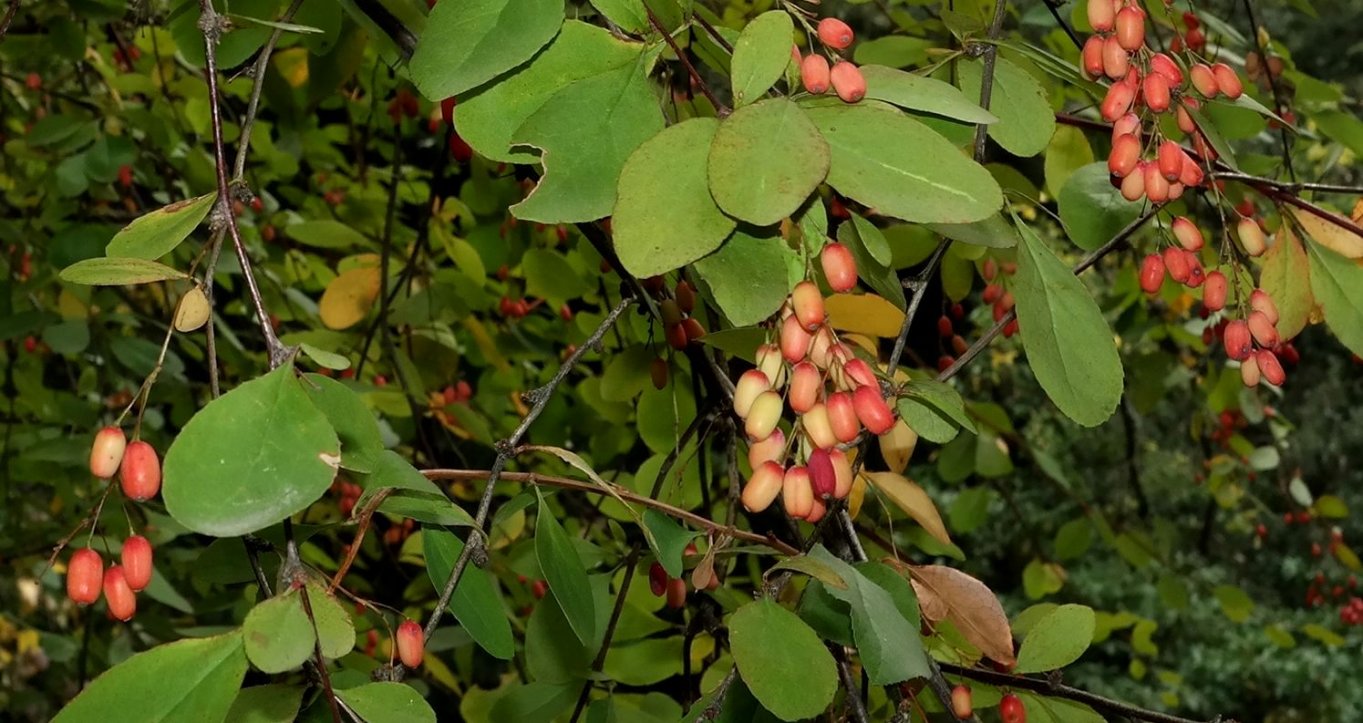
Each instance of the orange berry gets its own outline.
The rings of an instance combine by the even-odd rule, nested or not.
[[[801,82],[806,91],[816,95],[826,93],[830,86],[830,68],[826,58],[816,53],[810,53],[800,61]]]
[[[835,18],[824,18],[818,23],[816,32],[822,42],[832,48],[840,50],[845,49],[853,43],[855,38],[853,30],[844,22]]]
[[[735,392],[733,401],[734,409],[740,418],[747,418],[754,401],[761,394],[771,389],[771,384],[766,374],[759,370],[755,369],[748,371],[741,375],[735,387]]]
[[[107,601],[109,613],[119,621],[126,622],[132,618],[136,609],[136,597],[126,578],[123,568],[119,565],[115,564],[105,571],[103,579],[103,593]]]
[[[94,549],[82,548],[74,551],[68,563],[66,577],[67,596],[78,605],[87,605],[96,601],[100,595],[104,571],[102,559]]]
[[[153,573],[153,551],[150,542],[144,537],[140,535],[134,535],[124,541],[121,552],[121,560],[125,578],[130,588],[134,591],[140,591],[148,585]]]
[[[859,420],[872,434],[879,435],[889,431],[895,421],[893,414],[877,386],[860,386],[854,393],[854,408]]]
[[[792,517],[798,519],[804,519],[808,517],[813,508],[814,495],[809,472],[805,466],[795,465],[786,470],[783,478],[782,499],[786,512]]]
[[[1136,51],[1144,45],[1145,33],[1145,13],[1137,7],[1129,6],[1122,8],[1115,16],[1115,37],[1122,48],[1128,51]]]
[[[751,468],[755,470],[764,462],[769,461],[779,462],[785,453],[786,439],[783,431],[778,427],[765,439],[751,443],[749,448],[748,457]]]
[[[117,472],[124,455],[126,447],[126,439],[122,430],[116,426],[106,426],[98,431],[91,449],[89,464],[91,472],[95,477],[102,479],[109,479]]]
[[[1112,175],[1123,178],[1129,175],[1136,167],[1140,160],[1140,142],[1136,135],[1126,134],[1116,139],[1108,159],[1108,169]]]
[[[1190,79],[1194,88],[1206,98],[1215,98],[1220,92],[1219,84],[1212,69],[1208,65],[1199,63],[1193,65],[1190,69]]]
[[[1237,224],[1236,231],[1242,247],[1248,255],[1256,257],[1261,255],[1266,251],[1267,245],[1266,239],[1262,229],[1254,218],[1242,218]]]
[[[973,707],[971,689],[964,685],[957,685],[952,690],[951,696],[952,712],[959,720],[965,720],[973,717]],[[1103,4],[1110,7],[1111,3],[1106,0],[1097,0],[1098,4]],[[1091,1],[1088,7],[1092,8],[1095,3]]]
[[[161,467],[155,450],[148,442],[137,440],[127,445],[120,467],[120,482],[123,493],[129,498],[136,501],[145,501],[155,497],[159,490],[161,482]]]
[[[820,257],[821,266],[826,279],[830,287],[834,292],[843,293],[850,291],[856,286],[858,280],[856,262],[850,251],[845,245],[835,242],[830,242],[825,245],[821,252]]]
[[[1114,4],[1111,0],[1088,0],[1086,8],[1087,20],[1094,31],[1104,33],[1113,30],[1116,11]]]
[[[1207,274],[1203,291],[1203,305],[1208,311],[1215,312],[1224,308],[1228,290],[1228,283],[1226,277],[1219,271],[1213,271]]]
[[[740,500],[746,510],[752,513],[758,513],[769,507],[782,490],[785,471],[779,463],[772,461],[766,461],[754,469],[742,491]]]
[[[839,98],[848,103],[856,103],[865,96],[867,88],[865,79],[860,69],[852,63],[847,61],[838,61],[830,71],[830,78],[832,86]]]
[[[1224,63],[1217,63],[1211,66],[1211,71],[1221,93],[1231,100],[1235,100],[1243,94],[1243,86],[1238,76],[1232,68]]]
[[[795,364],[791,372],[791,379],[788,392],[789,403],[792,410],[799,414],[807,412],[814,404],[818,402],[820,393],[823,389],[823,382],[822,375],[812,362],[806,360]]]
[[[399,626],[395,635],[395,640],[399,658],[404,666],[411,668],[416,668],[420,666],[424,657],[424,634],[420,625],[413,620],[404,620]]]

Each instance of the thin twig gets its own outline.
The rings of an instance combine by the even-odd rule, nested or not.
[[[4,15],[0,20],[0,39],[3,39],[9,28],[18,10],[21,0],[11,0]]]
[[[1277,80],[1272,73],[1268,71],[1267,64],[1268,57],[1260,37],[1260,26],[1251,0],[1242,0],[1250,26],[1251,34],[1269,84],[1274,101],[1274,113],[1281,114],[1284,106],[1283,99]],[[1279,125],[1279,131],[1283,163],[1290,179],[1295,181],[1296,175],[1291,156],[1291,141],[1286,125]]]
[[[686,54],[681,50],[672,36],[661,24],[659,20],[647,3],[643,5],[651,24],[662,36],[666,43],[682,63],[689,75],[716,110],[717,115],[721,118],[727,116],[732,111],[715,97],[705,81],[699,74]]]
[[[997,46],[991,42],[983,47],[983,63],[979,104],[982,109],[989,110],[992,94],[997,54]],[[994,15],[987,35],[991,41],[998,38],[1006,14],[1007,0],[997,0]],[[981,122],[976,128],[974,142],[974,157],[977,162],[982,162],[984,157],[988,126]]]
[[[475,549],[483,549],[482,537],[485,533],[495,487],[515,449],[519,446],[530,426],[541,414],[556,390],[586,352],[596,347],[607,331],[635,300],[626,296],[613,308],[590,337],[577,348],[560,367],[548,383],[525,396],[534,401],[527,415],[509,437],[497,444],[498,453],[487,478],[475,519],[476,525],[455,564],[424,630],[425,639],[429,639],[434,632]]]
[[[332,687],[321,646],[321,637],[317,630],[317,626],[306,585],[300,585],[299,589],[300,597],[305,614],[313,629],[314,635],[314,645],[315,667],[335,723],[341,723],[342,719],[335,693]]]
[[[799,555],[800,550],[772,536],[766,536],[739,529],[730,524],[724,524],[653,498],[644,496],[622,487],[614,486],[609,492],[599,485],[561,477],[530,472],[503,472],[500,476],[501,481],[547,486],[600,495],[614,493],[627,502],[656,510],[715,535],[728,535],[734,539],[767,546],[785,555]],[[488,470],[427,469],[421,471],[428,479],[451,481],[456,480],[467,481],[486,480],[492,472]]]
[[[1101,713],[1105,712],[1127,718],[1155,723],[1204,723],[1196,720],[1144,709],[1063,684],[1055,680],[1016,675],[960,666],[941,662],[940,667],[949,674],[994,685],[1032,691],[1050,697],[1072,700],[1088,705]],[[1218,717],[1209,723],[1216,723],[1222,719]]]
[[[601,645],[591,667],[592,673],[600,673],[603,669],[626,599],[635,571],[641,551],[640,545],[636,542],[624,562],[624,576],[617,594]],[[592,676],[584,683],[570,721],[576,723],[579,719],[589,699],[593,683]]]

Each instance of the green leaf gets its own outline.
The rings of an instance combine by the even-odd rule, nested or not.
[[[683,573],[683,554],[686,546],[697,535],[684,528],[672,518],[650,507],[642,515],[643,523],[650,532],[648,538],[654,553],[670,577],[679,578]]]
[[[320,374],[303,374],[303,388],[314,406],[326,416],[336,433],[341,445],[343,467],[365,472],[371,471],[378,455],[384,449],[380,432],[376,418],[357,393],[345,384]]]
[[[244,646],[247,657],[255,667],[268,674],[276,674],[297,668],[312,656],[317,638],[306,614],[297,590],[289,589],[283,594],[266,600],[258,604],[248,613],[242,626]]]
[[[1018,248],[1014,289],[1020,332],[1029,363],[1039,383],[1062,413],[1083,426],[1096,426],[1111,416],[1120,400],[1123,387],[1123,372],[1112,332],[1095,301],[1081,282],[1027,225],[1018,224],[1023,242]]]
[[[1226,617],[1235,623],[1242,623],[1248,620],[1254,609],[1254,603],[1241,588],[1231,585],[1218,585],[1213,589],[1213,593]]]
[[[859,280],[880,296],[889,301],[900,309],[905,309],[906,303],[903,287],[895,270],[888,265],[881,265],[866,247],[861,236],[856,227],[850,223],[843,223],[838,226],[837,236],[839,241],[848,247],[852,253],[856,264]]]
[[[781,237],[774,234],[754,235],[750,226],[736,230],[718,251],[696,262],[694,266],[697,274],[709,289],[718,307],[734,326],[752,325],[763,321],[778,311],[792,288],[787,275],[782,272],[790,262],[798,263],[798,258]]]
[[[437,100],[463,93],[482,84],[528,60],[557,34],[564,20],[564,5],[556,0],[466,0],[456,3],[436,4],[431,10],[408,67],[412,81],[426,98]]]
[[[980,221],[964,224],[927,224],[931,230],[950,239],[977,246],[992,248],[1012,248],[1018,243],[1018,233],[1011,223],[1005,220],[1001,214],[996,213]]]
[[[806,111],[827,140],[833,154],[827,180],[836,190],[888,216],[923,223],[969,223],[987,218],[1002,206],[1002,192],[991,174],[926,125],[897,112],[858,105],[828,106]]]
[[[536,604],[526,624],[524,655],[526,670],[534,681],[550,683],[568,682],[582,679],[591,668],[594,651],[578,640],[556,600],[550,595]]]
[[[848,584],[834,567],[821,559],[807,555],[797,555],[780,560],[769,569],[769,573],[779,570],[788,570],[801,573],[818,580],[826,586],[844,590],[848,588]]]
[[[764,708],[786,721],[816,717],[832,703],[838,684],[834,660],[812,629],[794,614],[772,601],[762,598],[740,608],[730,617],[729,630],[731,651],[741,678]]]
[[[627,65],[574,82],[552,96],[516,130],[511,139],[512,143],[532,146],[541,150],[544,174],[528,197],[510,208],[517,218],[549,224],[591,221],[610,215],[615,202],[617,182],[628,157],[638,146],[664,129],[664,122],[657,97],[647,76],[651,55]]]
[[[642,0],[591,0],[591,4],[612,23],[629,33],[638,34],[644,34],[651,26]]]
[[[510,660],[515,652],[515,642],[495,578],[487,571],[470,564],[466,566],[452,596],[449,611],[482,648],[497,659]],[[421,533],[428,574],[436,590],[443,590],[464,547],[464,542],[450,532],[436,528],[424,528]]]
[[[457,505],[436,485],[419,472],[405,459],[391,450],[383,450],[376,456],[372,471],[364,480],[364,492],[354,506],[361,510],[370,499],[384,489],[394,490],[379,507],[380,511],[393,515],[410,518],[428,524],[475,527],[476,523],[469,513]]]
[[[859,243],[864,247],[867,253],[876,263],[878,267],[890,268],[892,260],[892,251],[882,231],[869,221],[858,214],[852,214],[849,232],[855,234]]]
[[[1195,108],[1187,108],[1188,113],[1193,117],[1198,129],[1216,153],[1219,161],[1230,167],[1232,171],[1240,171],[1232,148],[1224,139],[1217,128],[1216,124],[1209,120],[1203,111]]]
[[[1083,605],[1068,604],[1059,606],[1035,624],[1027,634],[1018,653],[1015,671],[1023,674],[1055,670],[1064,667],[1077,660],[1091,644],[1095,627],[1095,615],[1092,609]]]
[[[166,454],[163,468],[164,484],[162,492],[168,513],[185,527],[196,532],[221,537],[239,536],[272,525],[306,508],[329,488],[340,461],[340,442],[326,416],[313,405],[291,366],[285,366],[240,386],[206,405],[184,426]]]
[[[183,640],[158,646],[134,656],[102,674],[91,683],[53,719],[53,723],[145,723],[222,720],[227,714],[248,668],[241,632],[234,631],[217,637]]]
[[[1044,164],[1044,172],[1046,187],[1053,197],[1058,195],[1074,172],[1094,162],[1094,154],[1083,131],[1075,126],[1057,126],[1047,149]]]
[[[942,413],[960,427],[975,434],[976,430],[974,422],[965,411],[964,401],[956,390],[948,384],[934,380],[911,380],[905,388],[906,393],[923,400]]]
[[[829,147],[800,107],[783,97],[759,102],[737,110],[720,124],[709,149],[708,168],[709,188],[714,199],[726,213],[756,225],[774,224],[795,213],[824,179],[829,169]]]
[[[616,38],[608,30],[570,19],[550,44],[527,63],[493,83],[478,89],[460,100],[455,109],[455,124],[461,135],[478,154],[490,160],[519,163],[538,162],[538,153],[511,149],[513,133],[555,94],[574,82],[629,66],[637,61],[643,46]]]
[[[1309,243],[1308,248],[1310,267],[1310,284],[1316,301],[1321,305],[1326,322],[1339,340],[1354,354],[1363,355],[1363,269],[1337,253],[1316,243]]]
[[[536,557],[548,583],[549,589],[562,608],[574,632],[585,645],[591,645],[595,637],[596,616],[594,599],[586,572],[586,568],[573,543],[562,526],[541,499],[534,541]]]
[[[514,721],[518,723],[550,723],[569,711],[582,686],[577,682],[556,684],[537,681],[527,684],[512,687],[494,703],[488,715],[487,721]]]
[[[1057,532],[1053,543],[1056,558],[1062,561],[1075,559],[1082,556],[1092,545],[1093,527],[1086,517],[1080,517],[1064,524]]]
[[[1139,216],[1142,204],[1126,201],[1118,190],[1112,187],[1106,162],[1099,162],[1082,167],[1072,172],[1060,190],[1058,198],[1059,214],[1071,240],[1083,250],[1096,250]]]
[[[309,343],[304,342],[299,344],[299,348],[302,354],[324,368],[338,371],[350,368],[350,362],[348,358],[340,354],[319,348]]]
[[[558,252],[540,248],[533,248],[526,251],[522,259],[522,267],[526,281],[526,293],[547,300],[556,307],[571,300],[578,299],[593,289],[573,268],[564,255]]]
[[[783,10],[773,10],[760,14],[746,25],[733,47],[731,66],[732,87],[735,107],[741,107],[758,99],[780,79],[791,60],[791,49],[793,42],[793,24],[789,14]]]
[[[148,213],[136,219],[122,229],[111,239],[106,248],[106,255],[110,257],[127,257],[154,260],[170,252],[195,230],[212,208],[216,199],[216,193],[210,193],[201,196],[177,202]]]
[[[939,444],[946,444],[957,437],[960,427],[934,406],[920,399],[909,397],[901,397],[895,405],[900,416],[910,428],[924,439]]]
[[[238,692],[226,717],[225,723],[291,723],[297,719],[305,688],[301,685],[270,684],[254,686],[242,689]]]
[[[366,723],[434,723],[436,718],[435,712],[416,689],[402,683],[388,682],[375,682],[351,688],[337,690],[336,695]]]
[[[876,685],[886,685],[914,678],[928,678],[932,673],[916,626],[912,625],[889,590],[875,583],[860,571],[831,554],[827,549],[820,545],[811,550],[812,557],[832,567],[848,584],[846,589],[827,587],[827,592],[850,606],[853,636],[869,681]],[[898,592],[904,596],[906,583]],[[917,613],[916,604],[911,612]],[[915,599],[909,589],[909,597]]]
[[[1045,150],[1055,130],[1055,119],[1044,89],[1034,76],[1003,57],[996,57],[992,90],[989,111],[998,117],[998,121],[989,126],[988,133],[1001,147],[1015,155],[1023,157],[1033,156]],[[983,61],[978,59],[967,59],[957,63],[958,83],[967,97],[980,98]]]
[[[113,286],[134,285],[173,279],[187,279],[188,274],[149,259],[121,258],[92,258],[79,261],[67,267],[60,272],[60,278],[70,283],[101,286],[106,285]]]
[[[854,50],[854,61],[864,69],[872,65],[879,65],[900,68],[919,66],[927,63],[928,51],[934,47],[934,43],[929,40],[898,35],[889,35],[881,37],[862,40],[856,43]]]
[[[309,581],[306,586],[315,624],[317,637],[320,643],[322,653],[326,658],[337,659],[349,653],[355,647],[355,630],[349,613],[336,596],[327,594],[324,587],[316,581]]]
[[[866,98],[883,101],[906,109],[929,113],[969,123],[993,123],[999,120],[994,114],[984,109],[954,86],[939,80],[878,65],[862,65],[861,70],[867,85]]]
[[[735,221],[720,211],[709,192],[704,149],[708,148],[720,123],[714,119],[697,118],[673,125],[642,144],[630,155],[621,172],[612,220],[614,246],[626,270],[640,278],[662,274],[697,260],[718,249],[735,226]]]
[[[355,249],[372,248],[376,245],[361,232],[342,222],[333,220],[313,220],[294,223],[284,227],[285,233],[293,240],[310,247],[329,249]]]

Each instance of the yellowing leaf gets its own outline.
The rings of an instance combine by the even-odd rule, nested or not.
[[[304,46],[276,51],[271,59],[280,75],[290,87],[296,89],[305,85],[309,80],[308,50]]]
[[[869,335],[882,338],[893,338],[897,336],[903,323],[904,313],[884,298],[874,295],[837,294],[825,300],[825,306],[830,325],[837,330]]]
[[[866,472],[865,475],[872,484],[911,517],[935,539],[945,545],[953,545],[938,510],[928,494],[917,484],[897,473],[889,472]]]
[[[1316,215],[1293,208],[1292,213],[1312,240],[1350,259],[1363,258],[1363,237],[1337,224],[1323,219]],[[1349,223],[1349,219],[1337,215],[1341,222]]]
[[[363,319],[372,307],[379,294],[380,286],[380,269],[373,267],[363,267],[349,270],[339,275],[328,284],[319,305],[319,315],[324,325],[331,329],[339,330],[349,328]]]
[[[892,472],[902,473],[906,467],[913,453],[919,438],[918,434],[908,426],[904,420],[900,419],[889,431],[879,437],[879,445],[882,455]]]
[[[921,566],[906,566],[914,589],[919,598],[923,615],[934,622],[943,619],[951,621],[968,641],[980,649],[985,655],[999,663],[1010,666],[1014,663],[1013,638],[1007,617],[995,595],[980,581],[964,573],[949,567],[934,565]]]
[[[185,333],[196,330],[204,325],[211,315],[211,307],[204,291],[199,286],[194,286],[182,297],[177,307],[174,318],[174,326],[176,330]]]

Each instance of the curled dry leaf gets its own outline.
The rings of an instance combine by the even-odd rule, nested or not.
[[[1007,666],[1014,665],[1013,637],[1007,617],[994,593],[983,583],[970,575],[949,567],[936,565],[912,566],[900,564],[894,565],[908,573],[913,587],[919,599],[921,612],[928,621],[949,620],[957,627],[965,638],[993,660]]]
[[[926,491],[918,485],[900,474],[892,472],[866,472],[864,474],[870,483],[905,512],[936,540],[945,545],[953,545],[938,510]]]
[[[187,293],[182,297],[176,309],[173,323],[176,330],[183,333],[195,331],[204,325],[209,319],[211,312],[211,306],[202,288],[196,285],[189,289]]]

